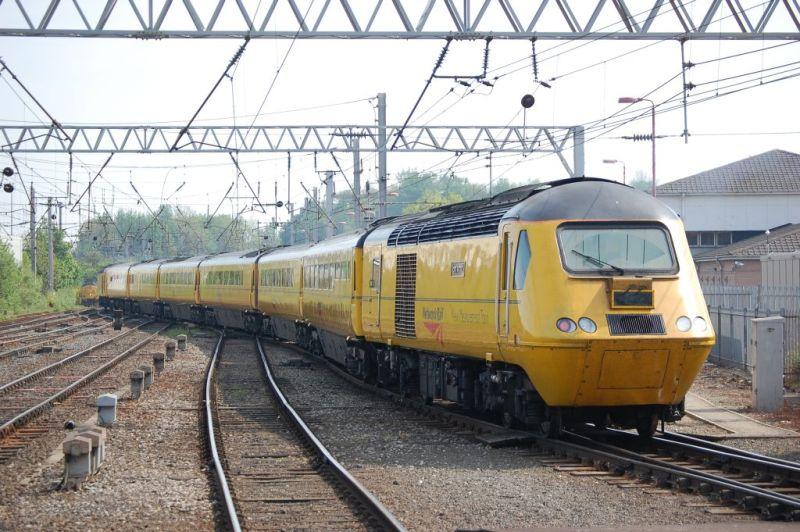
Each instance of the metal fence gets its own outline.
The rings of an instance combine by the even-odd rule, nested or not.
[[[778,287],[703,285],[703,291],[709,311],[711,320],[717,335],[717,340],[709,359],[716,363],[748,369],[753,365],[748,356],[748,346],[752,333],[751,319],[770,316],[781,316],[785,318],[784,337],[785,358],[784,364],[787,386],[800,386],[800,287]]]

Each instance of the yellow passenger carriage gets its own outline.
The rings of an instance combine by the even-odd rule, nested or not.
[[[127,263],[108,266],[100,277],[101,281],[100,288],[101,304],[117,309],[123,309],[129,299],[129,294],[128,273],[133,263]]]
[[[199,312],[198,289],[198,265],[207,256],[199,256],[188,258],[180,258],[164,261],[159,266],[158,284],[159,298],[161,305],[161,316],[168,318],[195,321],[199,321],[203,314]]]
[[[256,266],[258,258],[264,253],[263,249],[254,251],[225,253],[208,257],[201,261],[198,266],[198,288],[197,301],[202,309],[204,323],[257,331],[260,327],[260,315],[255,312],[257,308],[257,274]]]
[[[360,278],[361,250],[359,243],[363,237],[363,233],[351,233],[326,240],[308,249],[303,257],[303,282],[302,315],[304,323],[310,325],[310,337],[301,338],[300,342],[308,345],[314,350],[342,364],[346,362],[348,347],[347,338],[362,336],[361,317]]]
[[[258,274],[258,289],[257,308],[264,317],[262,328],[264,332],[271,335],[293,341],[297,340],[297,322],[302,319],[303,269],[303,259],[311,245],[296,246],[279,248],[263,255],[259,258],[257,266]]]
[[[131,301],[131,305],[133,313],[141,313],[160,316],[162,314],[159,298],[158,282],[159,266],[166,260],[151,260],[132,265],[129,270],[129,297]]]

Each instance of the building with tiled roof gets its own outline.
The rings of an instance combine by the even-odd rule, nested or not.
[[[769,230],[747,239],[723,247],[707,249],[696,253],[694,258],[701,282],[708,283],[731,285],[762,285],[762,263],[770,257],[786,256],[800,252],[800,224],[787,224],[787,225]]]
[[[657,189],[657,196],[680,215],[685,225],[689,242],[696,257],[711,248],[726,246],[762,234],[768,229],[788,224],[800,223],[800,154],[782,150],[772,150],[661,185]]]
[[[779,150],[773,150],[667,183],[657,187],[657,195],[692,194],[734,194],[789,193],[800,194],[800,154]]]

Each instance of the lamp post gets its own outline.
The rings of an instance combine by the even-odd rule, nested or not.
[[[622,167],[623,184],[626,184],[626,166],[624,162],[624,161],[613,159],[605,159],[604,158],[603,163],[608,164],[620,164]]]
[[[652,195],[656,197],[656,140],[655,117],[655,105],[653,101],[647,98],[629,97],[619,97],[618,103],[632,104],[644,101],[649,102],[651,106],[651,133],[652,159]]]

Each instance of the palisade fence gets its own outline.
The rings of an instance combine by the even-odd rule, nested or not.
[[[753,361],[748,357],[748,347],[752,334],[751,319],[772,316],[781,316],[785,318],[784,335],[784,371],[787,386],[800,386],[800,287],[771,286],[773,287],[748,286],[703,285],[702,288],[717,337],[716,343],[710,356],[710,361],[723,365],[751,369]]]

